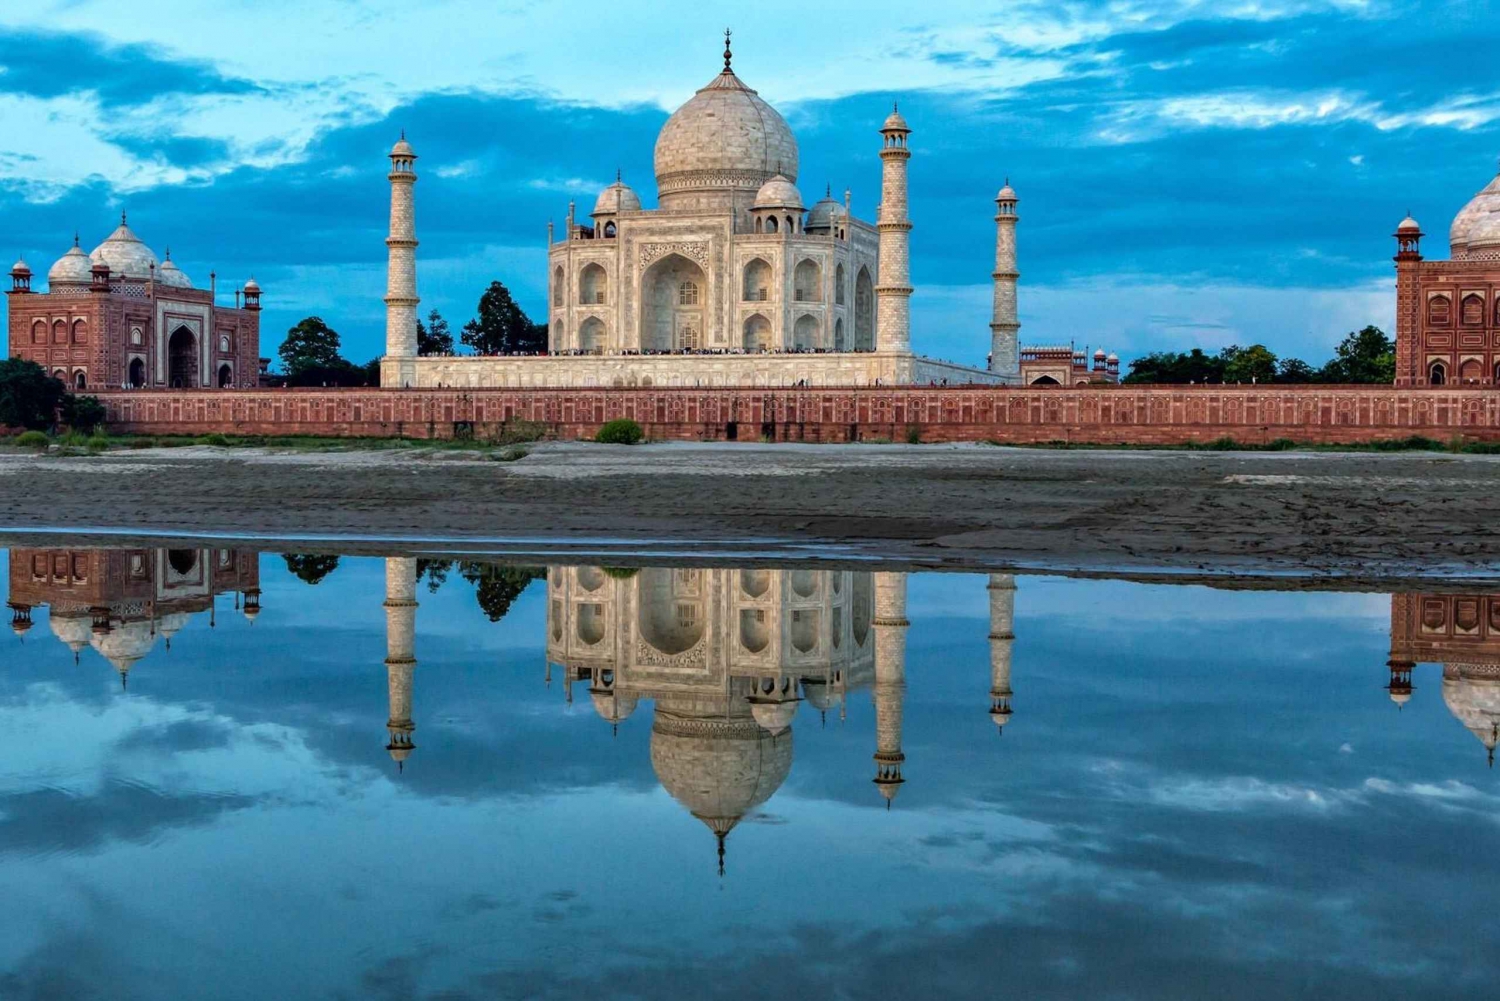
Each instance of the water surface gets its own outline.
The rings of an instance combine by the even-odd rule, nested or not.
[[[513,567],[482,562],[288,556],[222,549],[104,550],[10,550],[8,579],[14,631],[0,671],[6,750],[0,761],[1,997],[658,998],[1491,997],[1500,959],[1494,897],[1500,881],[1500,784],[1487,762],[1500,722],[1500,596],[1281,593],[1052,578],[758,568]]]

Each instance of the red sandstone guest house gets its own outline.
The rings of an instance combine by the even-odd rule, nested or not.
[[[213,274],[208,289],[197,288],[167,253],[163,262],[128,228],[123,213],[120,226],[88,255],[75,243],[48,271],[46,293],[33,290],[31,270],[22,259],[11,270],[12,288],[9,292],[9,356],[37,362],[72,389],[254,387],[258,383],[260,288],[252,279],[236,292],[236,308],[223,308],[216,303]]]

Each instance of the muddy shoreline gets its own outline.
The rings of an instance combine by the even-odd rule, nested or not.
[[[539,446],[521,461],[504,463],[453,450],[311,452],[197,447],[114,452],[88,458],[0,454],[0,530],[9,544],[57,545],[61,539],[95,539],[104,546],[195,537],[249,542],[261,548],[369,553],[467,551],[520,560],[543,553],[561,563],[607,552],[630,560],[729,563],[796,559],[958,570],[1019,570],[1276,587],[1500,586],[1500,537],[1493,514],[1500,491],[1500,457],[1432,454],[1047,451],[983,446],[664,444],[630,448],[558,443]]]

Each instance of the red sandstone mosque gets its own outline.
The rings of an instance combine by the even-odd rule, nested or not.
[[[169,250],[161,262],[130,228],[122,212],[120,225],[90,253],[83,252],[77,242],[48,269],[46,293],[32,290],[33,273],[23,258],[11,270],[12,287],[9,293],[9,357],[35,361],[73,390],[129,388],[246,388],[258,385],[260,289],[253,278],[235,292],[236,308],[218,306],[214,274],[207,289],[199,288],[172,260]]]
[[[1500,178],[1499,174],[1464,206],[1453,221],[1449,232],[1450,260],[1426,261],[1418,250],[1423,233],[1417,221],[1409,216],[1400,223],[1395,234],[1397,244],[1396,386],[1500,385]]]

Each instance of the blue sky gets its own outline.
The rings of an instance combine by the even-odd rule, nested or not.
[[[977,363],[986,354],[994,192],[1008,175],[1021,194],[1022,342],[1103,345],[1128,358],[1149,350],[1257,342],[1318,362],[1349,328],[1392,321],[1391,231],[1408,208],[1427,228],[1429,256],[1445,256],[1449,220],[1494,173],[1500,149],[1500,69],[1489,57],[1500,40],[1496,5],[1478,0],[1167,0],[1163,2],[856,4],[507,3],[316,0],[235,4],[155,0],[148,7],[67,0],[6,6],[0,22],[0,245],[44,270],[79,229],[86,245],[102,240],[123,208],[139,234],[203,284],[212,268],[228,286],[254,275],[266,290],[262,350],[269,355],[290,323],[317,312],[343,333],[348,355],[360,361],[382,350],[387,148],[403,127],[419,150],[419,290],[458,327],[492,277],[504,280],[533,315],[542,316],[545,229],[576,198],[584,213],[618,167],[652,205],[651,146],[665,115],[717,72],[722,27],[736,28],[735,69],[783,112],[800,139],[804,198],[851,187],[858,214],[871,217],[878,188],[875,128],[895,97],[915,130],[912,190],[915,346],[926,353]]]

